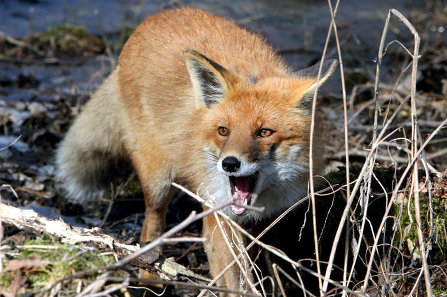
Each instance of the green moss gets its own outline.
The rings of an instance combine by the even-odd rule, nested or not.
[[[32,35],[26,38],[26,42],[27,42],[42,50],[51,50],[57,55],[76,55],[90,53],[98,54],[104,52],[105,48],[104,42],[98,37],[89,33],[84,27],[65,24],[64,24],[47,29],[45,32]]]
[[[1,273],[0,274],[0,291],[7,290],[11,287],[12,282],[14,281],[15,277],[14,273],[3,272]],[[4,262],[3,264],[5,264]]]
[[[425,195],[421,195],[420,200],[420,211],[422,226],[422,230],[426,243],[427,248],[431,249],[430,254],[431,258],[434,263],[446,258],[447,252],[447,200],[441,197],[432,197],[432,202],[430,206],[428,197]],[[400,212],[401,207],[403,207],[402,215],[399,221],[399,227],[396,239],[397,239],[396,246],[406,248],[410,253],[417,245],[418,239],[417,226],[415,216],[414,200],[410,200],[410,205],[407,200],[403,205],[397,204],[395,205],[393,211],[397,217]],[[432,214],[433,219],[430,218]]]
[[[7,267],[9,261],[13,259],[17,260],[34,258],[43,261],[48,261],[48,265],[44,265],[31,269],[23,269],[22,274],[27,280],[27,285],[35,292],[42,291],[61,278],[69,276],[81,271],[91,269],[95,269],[114,264],[116,259],[110,254],[104,254],[95,249],[84,246],[66,244],[55,241],[48,236],[42,236],[42,237],[24,242],[23,245],[17,245],[15,249],[18,253],[12,252],[13,256],[3,262],[3,266]],[[17,271],[5,271],[0,276],[0,291],[7,291],[16,277]],[[83,282],[91,280],[103,271],[99,271],[82,277]],[[63,284],[62,289],[66,289],[78,283],[69,281]],[[70,289],[71,292],[77,292],[73,289]]]
[[[435,286],[432,287],[433,295],[436,296],[447,296],[447,290],[446,288],[442,288]]]

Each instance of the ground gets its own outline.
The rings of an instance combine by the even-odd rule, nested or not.
[[[348,136],[350,190],[355,192],[357,179],[361,182],[350,211],[349,241],[340,239],[339,250],[348,245],[349,253],[338,252],[333,280],[342,280],[343,254],[349,255],[348,265],[356,270],[349,288],[359,290],[367,273],[370,250],[383,217],[388,217],[378,234],[380,238],[369,277],[368,293],[394,296],[427,295],[425,276],[420,268],[424,266],[419,248],[416,213],[420,214],[428,268],[433,294],[447,296],[447,229],[445,220],[447,209],[447,133],[445,128],[433,133],[447,117],[447,38],[445,34],[447,6],[439,0],[409,5],[411,1],[401,1],[398,7],[415,27],[422,40],[416,82],[411,77],[411,57],[396,40],[413,53],[413,37],[408,29],[392,17],[388,34],[386,54],[383,58],[380,76],[376,74],[377,53],[384,23],[391,1],[364,1],[363,6],[354,1],[346,1],[338,8],[337,21],[347,94]],[[137,183],[133,181],[114,195],[92,203],[76,203],[67,200],[54,177],[54,151],[73,120],[93,92],[116,64],[120,48],[142,15],[177,6],[178,2],[162,3],[134,3],[123,11],[111,10],[115,17],[121,13],[123,21],[106,28],[103,21],[95,22],[95,15],[104,17],[104,9],[86,16],[85,24],[76,23],[76,12],[68,13],[68,17],[46,25],[39,18],[43,4],[39,1],[21,2],[15,6],[6,0],[4,7],[6,30],[0,36],[0,119],[2,126],[0,141],[0,178],[2,203],[25,209],[31,209],[48,218],[60,218],[73,226],[100,227],[102,231],[130,244],[137,243],[141,226],[144,206]],[[63,277],[87,270],[110,265],[116,260],[112,254],[86,247],[67,244],[48,234],[40,236],[12,225],[4,224],[0,254],[2,258],[0,292],[3,296],[36,295]],[[324,1],[295,3],[283,0],[279,9],[263,2],[249,1],[228,5],[205,1],[180,3],[205,8],[237,20],[243,25],[262,32],[292,66],[298,69],[312,64],[320,59],[330,19],[329,9]],[[325,139],[327,173],[317,188],[333,187],[338,193],[317,196],[316,202],[318,238],[322,260],[328,260],[338,223],[348,199],[346,189],[346,162],[341,78],[338,73],[320,93],[318,113],[325,120],[327,129]],[[313,291],[319,284],[305,269],[315,269],[314,260],[314,238],[310,205],[308,200],[274,227],[263,240],[281,250],[290,258],[304,265],[300,272],[306,288]],[[165,246],[164,255],[202,275],[207,275],[207,262],[201,243],[178,243]],[[280,278],[290,295],[302,294],[296,274],[287,262],[258,249],[258,265],[264,273],[274,275],[271,263],[278,263],[295,281],[287,280],[281,272]],[[396,116],[386,131],[391,134],[376,149],[370,170],[362,171],[373,143],[374,112],[374,81],[380,78],[379,93],[378,134],[391,115]],[[415,115],[418,123],[417,142],[419,147],[432,136],[418,160],[419,208],[415,203],[414,171],[404,172],[411,159],[412,121]],[[168,216],[168,229],[177,225],[194,209],[200,211],[199,205],[184,195],[178,195],[171,205]],[[76,295],[76,289],[92,283],[99,273],[93,273],[63,281],[49,295]],[[14,9],[21,9],[27,4],[35,11],[33,18],[14,26],[11,20],[18,17]],[[177,235],[200,237],[201,223],[196,222]],[[193,292],[187,288],[169,286],[165,295],[183,296]],[[415,109],[407,102],[401,105],[409,94],[412,86],[416,86]],[[328,58],[338,58],[335,38],[329,43]],[[28,22],[39,30],[30,35],[22,24]],[[59,7],[54,3],[47,8],[59,17]],[[397,199],[386,215],[387,203],[392,196]],[[135,289],[128,289],[132,295],[141,292]],[[402,185],[396,191],[396,185],[402,177]],[[340,294],[341,290],[333,288],[331,293]],[[99,4],[87,1],[86,6]],[[356,254],[359,260],[353,265]]]

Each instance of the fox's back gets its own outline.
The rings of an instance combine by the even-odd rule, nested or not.
[[[259,79],[276,76],[280,77],[289,74],[282,60],[262,38],[256,34],[251,33],[230,21],[201,10],[189,8],[184,8],[161,13],[147,18],[136,30],[125,45],[120,57],[120,68],[119,79],[123,100],[143,101],[154,114],[163,118],[163,122],[169,121],[169,115],[175,115],[174,120],[182,113],[189,113],[194,106],[194,96],[192,92],[190,79],[184,62],[183,53],[184,49],[192,49],[201,53],[241,77]],[[134,102],[136,106],[141,102]]]

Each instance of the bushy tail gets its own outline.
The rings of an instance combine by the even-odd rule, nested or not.
[[[108,78],[87,104],[84,110],[75,121],[57,150],[56,156],[57,178],[63,182],[63,187],[71,199],[91,199],[103,195],[106,190],[110,189],[111,183],[129,174],[131,170],[122,139],[122,131],[119,113],[121,111],[120,107],[117,77],[117,68]]]

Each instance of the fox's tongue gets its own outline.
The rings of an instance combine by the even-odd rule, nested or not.
[[[251,199],[249,190],[251,181],[251,176],[246,176],[248,177],[235,177],[234,179],[235,191],[235,202],[242,204],[249,205]],[[234,214],[239,215],[245,212],[246,210],[247,209],[240,206],[233,205],[232,204],[231,209]]]
[[[249,194],[249,190],[252,177],[251,176],[248,176],[244,177],[236,177],[234,178],[237,194],[238,192],[238,196],[240,195],[242,195],[240,196]]]

